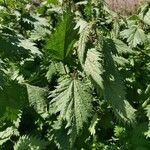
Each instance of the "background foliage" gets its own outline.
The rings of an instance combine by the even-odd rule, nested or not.
[[[35,0],[30,1],[26,0],[0,0],[0,150],[43,150],[50,149],[55,150],[59,149],[66,150],[150,150],[150,45],[150,5],[148,1],[142,4],[137,12],[129,15],[124,14],[122,15],[111,10],[105,2],[101,0],[63,0],[45,0],[41,1]]]

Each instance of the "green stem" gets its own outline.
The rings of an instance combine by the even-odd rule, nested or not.
[[[65,64],[63,64],[64,70],[66,74],[68,74]]]
[[[144,108],[149,104],[150,104],[150,98],[148,98],[142,105],[143,109]]]

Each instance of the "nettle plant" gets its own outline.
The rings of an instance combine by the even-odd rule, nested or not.
[[[0,35],[1,33],[0,42],[0,112],[0,149],[4,150],[8,150],[12,149],[17,150],[40,150],[53,149],[72,150],[77,149],[88,150],[128,150],[132,149],[139,150],[150,150],[150,62],[150,38],[149,33],[150,17],[150,11],[149,2],[145,3],[139,10],[138,13],[131,16],[121,16],[107,8],[107,4],[101,0],[67,0],[61,1],[53,0],[33,1],[29,2],[25,0],[19,1],[10,0],[0,1]]]

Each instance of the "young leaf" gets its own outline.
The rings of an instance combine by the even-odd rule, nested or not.
[[[79,34],[80,32],[80,37],[78,43],[78,51],[77,49],[79,59],[81,64],[81,65],[85,62],[86,54],[86,44],[88,43],[90,34],[91,32],[92,23],[89,23],[89,24],[84,21],[82,21],[83,24],[81,24],[80,25],[81,21],[79,22],[78,23],[76,27],[80,27]]]
[[[130,47],[136,47],[137,45],[141,45],[145,42],[146,38],[144,31],[138,26],[136,25],[131,25],[133,26],[129,27],[129,29],[126,29],[121,32],[121,36],[125,39],[127,39],[128,44],[129,42]]]
[[[100,51],[101,51],[100,43],[98,42],[95,48],[88,49],[86,46],[87,46],[89,39],[92,27],[92,23],[85,23],[84,21],[84,26],[81,25],[79,21],[78,25],[80,28],[80,37],[78,43],[78,51],[77,49],[79,59],[82,67],[86,74],[97,84],[102,88],[103,87],[102,82],[103,81],[101,76],[103,72],[101,53],[102,54]]]
[[[88,50],[87,53],[85,63],[83,69],[84,67],[84,70],[89,77],[91,77],[92,80],[102,88],[103,88],[103,80],[101,75],[103,74],[103,70],[102,63],[101,53],[96,50],[96,48],[92,48]]]
[[[73,15],[71,14],[65,14],[63,19],[60,23],[59,25],[56,29],[54,33],[52,34],[50,38],[47,42],[45,47],[51,56],[52,55],[55,59],[60,60],[64,60],[69,54],[72,49],[74,44],[76,40],[76,33],[78,33],[74,30],[74,26]]]

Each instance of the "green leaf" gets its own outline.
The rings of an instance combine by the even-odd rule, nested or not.
[[[93,117],[93,120],[92,118],[91,123],[89,129],[91,135],[95,136],[96,132],[96,125],[98,124],[99,120],[99,119],[96,113]]]
[[[146,109],[147,113],[147,116],[150,121],[150,105],[147,105]]]
[[[104,56],[105,66],[104,64],[105,71],[103,75],[103,77],[104,83],[103,81],[104,87],[104,97],[111,105],[115,114],[120,121],[128,123],[128,124],[133,123],[134,123],[135,119],[135,110],[129,103],[126,99],[125,95],[126,95],[124,86],[120,75],[114,63],[111,52],[111,48],[115,46],[113,44],[112,46],[112,41],[109,39],[104,39],[103,47],[104,51],[103,50]]]
[[[132,49],[123,42],[122,41],[117,39],[112,39],[114,40],[109,40],[110,43],[108,44],[111,44],[111,48],[112,54],[113,59],[117,66],[125,67],[126,64],[130,64],[129,63],[128,59],[124,58],[123,55],[126,54],[131,54],[135,53]]]
[[[22,112],[18,109],[17,109],[10,107],[6,107],[6,108],[5,112],[3,116],[0,120],[4,122],[7,121],[11,122],[15,127],[19,127],[19,126],[21,119]]]
[[[148,130],[149,131],[145,132],[146,137],[149,138],[150,138],[150,105],[146,105],[148,106],[144,109],[146,110],[149,123],[148,126]]]
[[[13,82],[8,82],[10,83],[5,84],[5,86],[3,86],[3,87],[0,91],[0,117],[4,114],[8,106],[9,107],[16,109],[21,109],[28,105],[28,101],[27,97],[28,99],[26,88],[24,85],[21,85],[17,83]]]
[[[135,46],[144,44],[145,40],[146,40],[146,36],[144,32],[140,27],[136,25],[131,25],[133,26],[129,27],[129,29],[126,29],[124,30],[120,33],[123,38],[126,39],[127,39],[127,41],[130,47],[137,47]]]
[[[96,48],[92,48],[88,50],[87,53],[85,62],[84,67],[83,65],[84,70],[89,77],[97,84],[102,88],[103,88],[103,82],[102,75],[104,70],[103,69],[102,62],[101,53],[96,50]]]
[[[19,134],[16,128],[13,127],[9,127],[4,130],[5,131],[0,132],[0,145],[1,145],[11,138],[12,135],[19,135]]]
[[[57,121],[56,121],[54,125],[53,124],[53,128],[52,133],[51,131],[49,135],[51,140],[52,138],[56,144],[58,148],[58,149],[67,150],[71,150],[73,148],[74,140],[75,139],[70,139],[70,137],[67,132],[69,131],[64,127],[66,126],[64,122],[63,124]]]
[[[57,0],[47,0],[47,3],[50,4],[56,4],[54,5],[59,4],[59,1]]]
[[[150,25],[150,10],[148,2],[146,5],[145,3],[144,7],[143,5],[139,14],[140,19],[144,21],[144,23],[147,23],[145,24]]]
[[[146,24],[150,25],[150,9],[149,7],[148,11],[144,16],[143,20]]]
[[[19,47],[23,47],[25,49],[30,51],[33,55],[37,54],[37,55],[41,56],[42,54],[39,50],[35,45],[36,44],[27,39],[23,40],[20,40],[20,43],[18,45]]]
[[[118,54],[127,54],[130,53],[128,54],[133,53],[133,50],[123,42],[122,41],[117,39],[113,39],[113,41],[115,45],[115,49],[116,49]]]
[[[14,149],[15,150],[33,150],[31,149],[38,150],[45,150],[47,147],[49,143],[44,140],[39,138],[35,136],[31,136],[23,135],[25,136],[21,136],[17,142],[16,144],[15,142]]]
[[[95,48],[90,48],[90,50],[87,46],[89,43],[89,38],[92,31],[92,24],[94,23],[87,23],[84,21],[79,21],[77,27],[80,27],[80,37],[78,43],[78,51],[77,49],[79,59],[82,67],[86,74],[97,84],[102,88],[103,86],[102,82],[103,82],[101,75],[102,75],[103,71],[102,62],[102,58],[101,47],[99,42],[97,42],[97,46],[96,44]],[[80,23],[84,22],[83,23],[83,24]]]
[[[90,33],[91,33],[92,23],[88,23],[82,20],[81,20],[77,23],[76,28],[80,27],[79,34],[80,32],[80,37],[78,43],[78,50],[77,48],[78,55],[81,65],[85,62],[86,54],[87,50],[86,45],[88,44]]]
[[[27,84],[26,83],[28,95],[29,105],[32,106],[33,106],[33,107],[36,111],[37,113],[42,114],[46,113],[47,111],[47,103],[46,99],[48,95],[48,91],[46,89],[35,86],[34,86]]]
[[[33,57],[34,55],[41,56],[42,54],[39,50],[35,45],[35,43],[30,41],[31,40],[21,38],[21,37],[14,34],[14,33],[11,35],[10,36],[7,32],[7,34],[0,34],[1,38],[0,36],[0,52],[1,56],[5,58],[9,58],[11,60],[19,61],[23,59],[24,58],[29,58],[31,54]]]
[[[47,80],[50,82],[51,82],[54,76],[58,74],[62,74],[60,75],[65,74],[66,74],[64,68],[63,63],[61,62],[52,62],[49,67],[48,71],[46,75]]]
[[[12,37],[8,36],[8,35],[6,36],[0,35],[0,51],[1,57],[8,58],[11,60],[14,60],[18,61],[22,59],[22,58],[26,58],[29,57],[28,52],[29,51],[23,48],[24,47],[19,47],[18,45],[19,41],[18,38],[15,37],[14,36],[12,41]]]
[[[129,142],[130,146],[129,149],[133,149],[135,148],[137,150],[137,149],[140,150],[149,150],[150,148],[150,142],[148,138],[147,140],[144,134],[146,132],[147,128],[147,122],[143,122],[141,123],[137,124],[139,125],[134,126],[134,127],[130,132],[130,136],[132,137],[129,137]]]
[[[27,106],[33,106],[34,108],[39,114],[46,113],[47,107],[46,96],[47,98],[48,93],[46,89],[34,86],[27,84],[26,86],[24,85],[18,84],[13,81],[8,83],[4,86],[2,88],[0,91],[0,115],[1,117],[4,113],[6,115],[7,110],[15,111],[13,113],[17,115],[17,113],[15,112],[19,112],[16,110],[19,110],[24,108]]]
[[[43,27],[39,26],[38,26],[31,32],[30,39],[36,41],[44,40],[44,39],[47,35],[51,33],[51,31]]]
[[[74,26],[73,15],[70,13],[66,14],[65,14],[62,21],[60,22],[58,26],[55,30],[55,31],[51,36],[49,40],[47,42],[45,47],[49,53],[49,55],[53,55],[51,56],[58,60],[64,60],[69,54],[73,48],[73,46],[76,40],[76,36],[77,32],[74,30]]]
[[[92,95],[89,86],[85,83],[76,79],[74,79],[68,78],[70,79],[66,79],[61,82],[53,92],[52,90],[50,97],[53,98],[50,104],[51,104],[50,107],[53,111],[51,112],[58,113],[59,111],[59,115],[58,119],[61,121],[67,121],[67,123],[66,127],[71,127],[72,131],[75,130],[76,134],[79,134],[82,129],[83,129],[84,125],[87,121],[88,117],[90,117],[92,109],[92,104],[91,106],[92,99]]]

